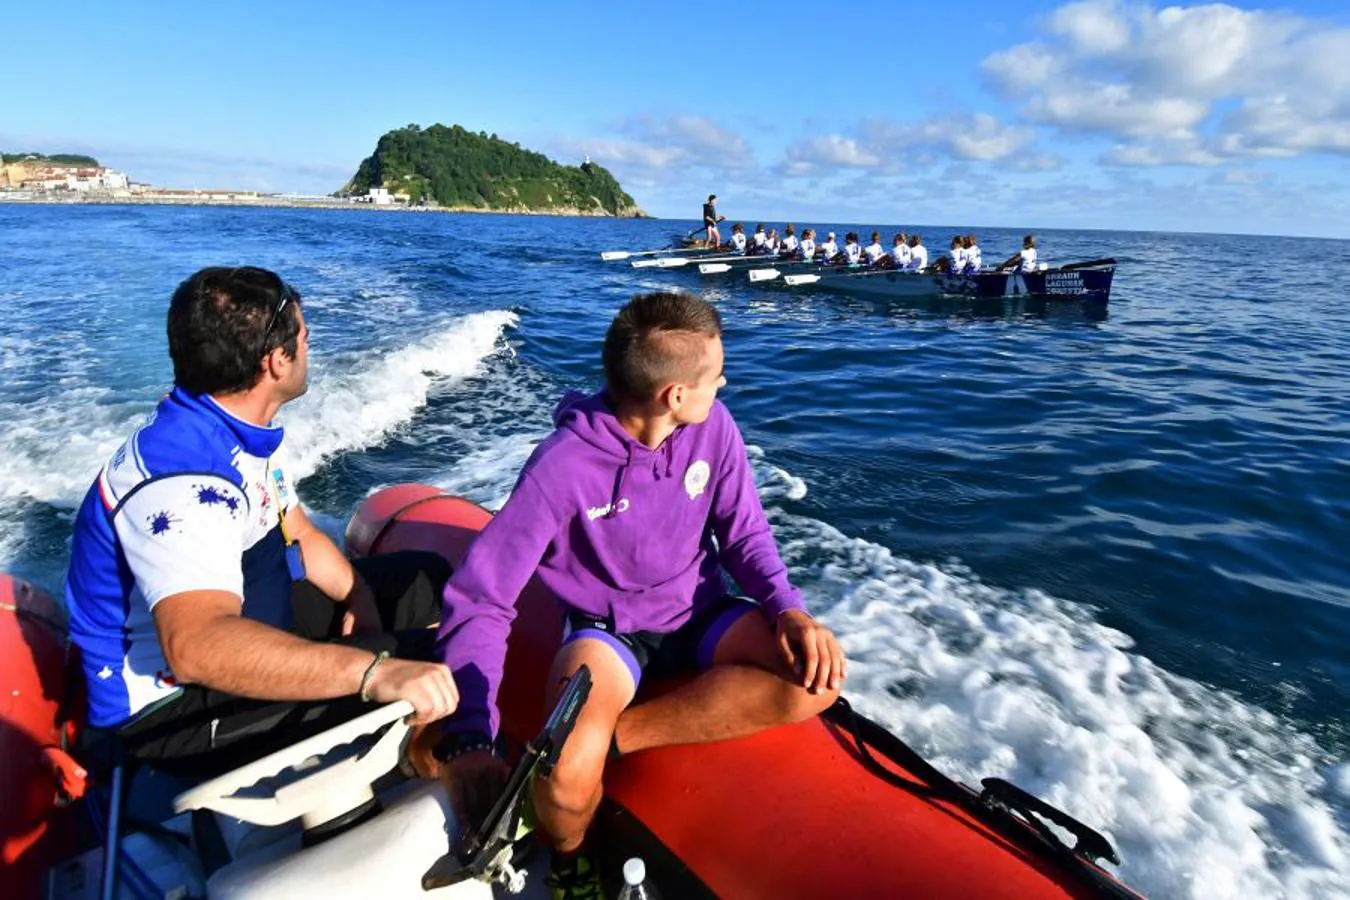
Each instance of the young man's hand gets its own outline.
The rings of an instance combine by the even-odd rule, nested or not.
[[[778,644],[789,667],[801,674],[803,686],[813,693],[826,689],[837,690],[841,688],[846,675],[845,659],[841,648],[832,632],[803,610],[788,610],[779,616],[775,625]]]
[[[464,753],[441,765],[441,778],[462,833],[466,833],[481,826],[504,791],[509,772],[507,763],[486,749]]]
[[[371,677],[366,691],[374,702],[387,703],[407,699],[415,709],[409,723],[415,725],[427,724],[452,714],[458,706],[459,694],[450,669],[441,663],[423,662],[390,658],[379,665]]]

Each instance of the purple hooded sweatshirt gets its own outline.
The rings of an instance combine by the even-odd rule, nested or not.
[[[536,570],[542,583],[569,609],[613,620],[618,633],[673,631],[727,592],[722,566],[770,618],[805,605],[798,590],[791,585],[755,488],[742,436],[725,405],[715,401],[705,423],[678,427],[656,451],[646,447],[624,432],[604,392],[588,397],[571,391],[554,412],[556,430],[536,448],[522,470],[508,502],[479,535],[446,587],[438,642],[447,665],[454,671],[461,703],[447,730],[497,735],[497,695],[517,596]]]

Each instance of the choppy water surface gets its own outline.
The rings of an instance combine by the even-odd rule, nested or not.
[[[864,301],[600,262],[597,251],[661,245],[677,227],[665,222],[286,210],[0,207],[0,222],[8,256],[0,272],[0,566],[59,591],[73,510],[100,463],[169,385],[163,317],[172,286],[203,264],[258,264],[278,270],[304,292],[314,357],[311,393],[284,413],[306,504],[335,529],[370,490],[395,481],[430,481],[496,507],[503,501],[562,390],[599,383],[598,342],[614,310],[634,291],[667,285],[704,290],[726,316],[728,403],[751,443],[763,497],[794,575],[816,612],[840,633],[853,664],[848,691],[859,705],[963,780],[1002,773],[1104,831],[1122,851],[1125,878],[1156,897],[1350,897],[1350,572],[1345,561],[1350,510],[1350,348],[1343,297],[1350,242],[1108,232],[1042,232],[1041,256],[1054,262],[1114,255],[1122,264],[1105,318],[1068,305]],[[1021,235],[982,233],[986,259],[1011,254]],[[1295,277],[1247,261],[1318,260]],[[934,248],[953,230],[920,226]],[[868,231],[882,223],[835,223]]]

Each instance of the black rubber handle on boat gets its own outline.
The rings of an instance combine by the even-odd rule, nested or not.
[[[1041,816],[1072,834],[1078,840],[1073,850],[1093,861],[1104,859],[1116,865],[1120,865],[1120,859],[1114,848],[1104,836],[1066,813],[1002,778],[990,777],[982,779],[981,783],[984,789],[980,796],[985,803],[996,802],[1024,816],[1033,814]]]

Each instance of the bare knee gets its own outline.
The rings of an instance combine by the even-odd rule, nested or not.
[[[550,804],[561,811],[578,815],[589,813],[594,805],[602,781],[605,758],[604,754],[581,752],[564,755],[550,775],[538,783],[538,789],[542,791]],[[574,734],[573,741],[579,736]],[[608,745],[607,737],[604,746]]]
[[[782,715],[785,722],[794,723],[808,720],[817,716],[832,706],[839,697],[839,690],[821,689],[814,693],[799,685],[792,685],[782,696]]]

